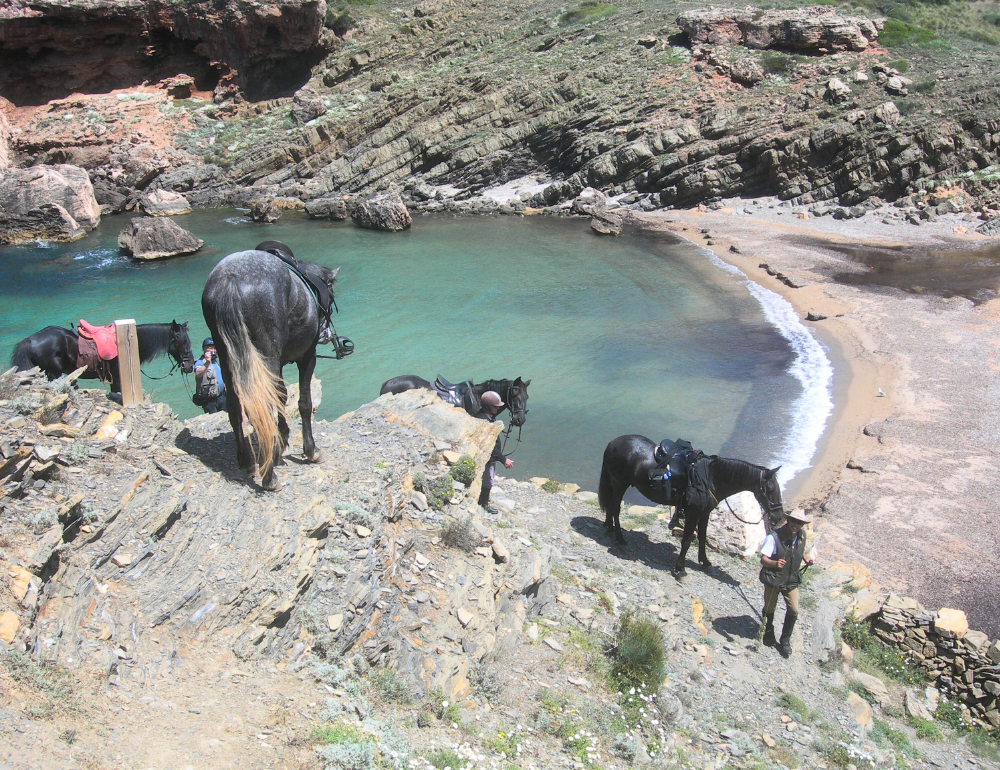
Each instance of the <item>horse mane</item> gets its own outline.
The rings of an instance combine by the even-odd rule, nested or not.
[[[503,396],[505,393],[513,383],[513,381],[508,379],[490,379],[476,385],[477,388],[483,388],[483,392],[489,391],[491,390]]]
[[[718,468],[719,472],[728,476],[734,481],[742,483],[752,481],[757,478],[762,470],[767,470],[763,466],[757,465],[741,459],[720,457],[717,456],[712,459],[712,464],[713,468]]]
[[[167,353],[171,339],[172,328],[170,323],[137,324],[136,328],[140,359],[140,363],[147,363],[156,357]]]

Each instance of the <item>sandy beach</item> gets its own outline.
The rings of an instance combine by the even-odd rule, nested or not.
[[[834,391],[835,408],[810,469],[796,480],[786,505],[801,505],[816,514],[815,534],[821,564],[843,559],[866,563],[884,587],[917,598],[929,608],[954,607],[965,610],[971,625],[995,637],[1000,634],[1000,553],[995,536],[1000,523],[994,492],[1000,487],[1000,473],[995,450],[1000,429],[1000,301],[975,294],[958,267],[982,261],[984,247],[996,257],[996,241],[971,234],[975,225],[954,214],[922,226],[883,223],[876,213],[851,221],[798,217],[789,208],[758,201],[736,202],[721,209],[660,212],[632,216],[632,223],[649,230],[669,231],[705,247],[761,285],[786,297],[804,319],[809,312],[827,317],[808,324],[828,348],[836,368]],[[988,265],[970,280],[981,289],[996,289],[996,269]],[[943,263],[926,259],[927,254],[948,251],[956,270],[934,270]],[[881,287],[875,267],[881,252],[894,262]],[[857,252],[875,248],[872,264],[859,262]],[[797,288],[790,287],[760,266],[785,275]],[[956,290],[966,296],[946,296]]]

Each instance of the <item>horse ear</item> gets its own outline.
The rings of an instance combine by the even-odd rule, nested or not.
[[[342,266],[338,266],[337,268],[329,271],[328,280],[332,284],[337,278]]]
[[[179,328],[179,324],[177,323],[175,319],[171,322],[172,329],[173,327],[174,329]]]
[[[782,466],[781,467],[780,465],[776,467],[767,471],[767,475],[771,477],[775,476]]]
[[[531,381],[530,379],[523,382],[524,387],[528,387],[530,385]]]

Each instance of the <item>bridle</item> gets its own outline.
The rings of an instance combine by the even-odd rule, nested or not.
[[[767,493],[767,485],[764,476],[765,472],[762,468],[759,474],[758,487],[755,493],[755,498],[761,508],[761,518],[756,522],[752,522],[742,519],[734,510],[726,497],[725,502],[730,511],[735,518],[742,523],[750,525],[755,525],[763,522],[765,514],[772,523],[776,517],[775,513],[783,513],[783,503],[779,502],[777,503],[773,502]],[[761,500],[765,501],[766,505],[762,504]]]
[[[161,380],[173,375],[177,370],[184,366],[183,353],[180,358],[174,356],[174,355],[168,348],[167,353],[174,362],[166,374],[159,377],[155,377],[148,374],[140,368],[141,374],[151,380]],[[192,355],[191,365],[193,370],[194,360]],[[182,374],[185,378],[185,386],[186,384],[186,374],[182,370]],[[172,337],[171,342],[176,340]]]
[[[509,453],[506,451],[507,441],[511,436],[514,425],[513,421],[514,411],[510,394],[513,387],[513,383],[509,383],[506,388],[506,392],[502,396],[505,403],[505,407],[511,414],[511,420],[503,434],[503,441],[501,447],[501,453],[508,457],[512,456],[516,451],[521,441],[521,429],[524,423],[518,426],[518,433],[515,439],[514,447]],[[525,415],[525,422],[528,411],[526,405],[519,411],[523,411]]]

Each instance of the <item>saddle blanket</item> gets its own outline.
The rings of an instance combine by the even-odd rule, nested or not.
[[[93,340],[96,345],[97,352],[101,360],[109,361],[117,357],[117,337],[114,323],[106,326],[93,326],[83,319],[79,319],[78,333],[81,338]]]
[[[81,335],[78,339],[78,348],[76,366],[85,368],[103,382],[112,382],[111,364],[99,355],[97,343],[92,339]]]

